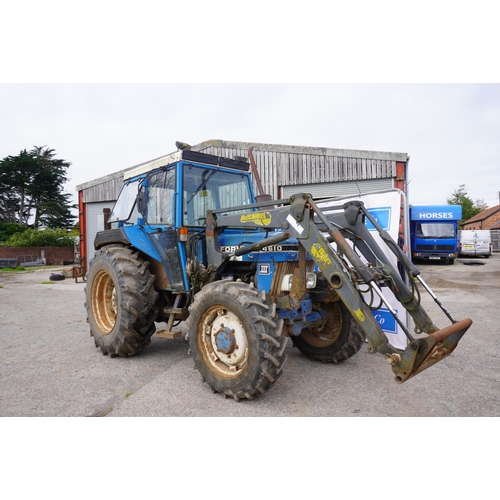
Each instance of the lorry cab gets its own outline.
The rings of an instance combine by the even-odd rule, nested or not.
[[[488,259],[492,252],[491,234],[489,230],[460,230],[458,233],[458,252],[459,256],[483,256]]]
[[[431,260],[444,261],[450,264],[454,264],[457,254],[457,241],[458,223],[462,217],[462,207],[459,205],[445,205],[437,206],[412,206],[410,210],[410,225],[411,253],[413,261],[424,260]]]

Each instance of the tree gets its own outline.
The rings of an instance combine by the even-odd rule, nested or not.
[[[0,222],[11,223],[16,223],[24,227],[32,227],[36,229],[42,227],[53,228],[69,228],[73,226],[75,218],[71,211],[75,206],[70,203],[71,195],[63,192],[63,185],[68,179],[66,175],[67,169],[72,164],[64,160],[55,158],[55,151],[44,146],[40,147],[35,146],[31,151],[23,150],[16,156],[9,156],[0,161]]]
[[[482,211],[488,208],[489,208],[487,203],[482,199],[476,199],[474,206],[476,208],[480,210],[478,211]]]
[[[22,150],[17,157],[9,156],[3,159],[0,163],[0,221],[7,223],[17,223],[26,227],[26,200],[28,196],[27,191],[28,187],[32,184],[32,179],[36,166],[33,155],[26,150]]]
[[[464,221],[466,221],[473,217],[486,208],[488,206],[481,200],[477,200],[476,205],[473,201],[467,194],[465,185],[461,184],[452,194],[447,200],[447,203],[451,205],[462,205],[462,221],[460,221],[460,225]]]

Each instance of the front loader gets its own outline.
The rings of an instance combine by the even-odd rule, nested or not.
[[[391,366],[396,382],[402,383],[450,354],[473,322],[469,319],[456,321],[423,280],[419,271],[360,201],[352,201],[323,208],[308,193],[299,193],[289,198],[255,203],[248,163],[185,150],[175,153],[165,166],[149,171],[130,172],[109,221],[116,226],[95,236],[96,253],[87,275],[86,304],[91,332],[96,344],[107,355],[132,356],[148,345],[159,321],[168,325],[158,336],[175,337],[174,326],[186,320],[190,352],[203,378],[214,390],[234,399],[250,399],[272,387],[282,374],[288,337],[303,354],[315,360],[330,363],[341,362],[356,354],[367,339],[369,352],[382,354]],[[394,348],[374,316],[374,311],[386,307],[407,337],[407,348]],[[422,307],[417,281],[432,297],[450,321],[451,325],[439,330]],[[417,325],[414,337],[387,301],[382,290],[387,286]],[[407,280],[393,265],[366,227],[368,220],[405,269]]]

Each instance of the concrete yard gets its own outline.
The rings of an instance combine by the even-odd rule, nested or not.
[[[395,384],[392,372],[382,356],[369,354],[365,348],[346,362],[338,365],[328,365],[310,361],[289,345],[283,377],[267,393],[250,401],[235,402],[211,391],[194,368],[184,336],[174,340],[153,338],[150,346],[137,356],[125,359],[103,356],[90,336],[84,305],[84,284],[70,279],[49,283],[49,277],[54,268],[18,273],[0,273],[0,417],[58,417],[71,416],[146,417],[150,416],[191,417],[234,416],[263,417],[500,417],[500,359],[498,310],[500,295],[500,255],[494,254],[490,259],[475,260],[484,265],[467,265],[459,261],[452,266],[433,263],[419,265],[425,280],[456,319],[471,317],[474,323],[451,356],[401,385]],[[424,306],[441,328],[449,322],[428,295],[424,295]]]

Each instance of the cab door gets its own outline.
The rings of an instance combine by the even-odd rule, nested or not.
[[[166,273],[167,281],[165,288],[177,291],[186,291],[186,278],[183,271],[185,258],[180,254],[184,247],[179,245],[177,228],[175,226],[175,204],[177,199],[176,184],[176,168],[173,166],[147,177],[145,183],[146,203],[145,212],[146,223],[144,227],[144,231],[160,257]]]

